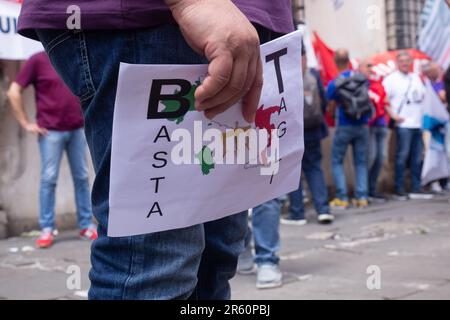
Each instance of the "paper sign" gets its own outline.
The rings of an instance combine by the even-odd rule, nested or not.
[[[301,33],[295,32],[261,46],[261,56],[264,72],[264,84],[255,123],[248,123],[243,119],[239,103],[212,119],[207,119],[204,114],[194,109],[194,93],[207,74],[207,65],[139,65],[122,63],[120,67],[113,125],[108,232],[108,236],[127,236],[181,228],[217,219],[243,211],[297,189],[299,185],[303,150],[303,106],[301,64]]]

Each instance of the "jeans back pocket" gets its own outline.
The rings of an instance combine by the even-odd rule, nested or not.
[[[36,32],[47,53],[54,68],[75,96],[76,95],[82,104],[94,96],[96,90],[92,79],[84,31],[77,30],[61,30],[39,29]]]

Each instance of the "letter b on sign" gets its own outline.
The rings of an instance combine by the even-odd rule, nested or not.
[[[182,79],[155,79],[152,83],[148,107],[147,119],[164,119],[177,118],[185,115],[188,111],[190,107],[190,102],[185,96],[189,93],[191,86],[190,82],[186,80]],[[177,110],[165,111],[158,111],[159,102],[164,100],[169,101],[176,101],[179,103],[179,107]],[[162,89],[165,85],[179,86],[179,90],[177,90],[172,94],[165,94],[161,93]]]

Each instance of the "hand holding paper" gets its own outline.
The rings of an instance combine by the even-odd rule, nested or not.
[[[224,112],[209,119],[201,112],[196,111],[194,97],[207,77],[208,65],[139,65],[122,63],[120,68],[114,115],[111,162],[108,236],[126,236],[180,228],[217,219],[240,212],[297,189],[299,184],[303,151],[303,109],[302,80],[300,63],[301,49],[301,36],[298,31],[260,46],[264,72],[264,84],[254,122],[249,122],[243,118],[239,102]]]
[[[166,0],[188,44],[197,52],[205,56],[209,60],[208,75],[195,92],[196,106],[197,110],[204,110],[206,117],[211,118],[218,114],[223,112],[243,98],[242,110],[244,118],[249,122],[253,122],[262,87],[262,69],[259,52],[259,39],[256,30],[238,8],[230,0],[210,1],[186,0]]]

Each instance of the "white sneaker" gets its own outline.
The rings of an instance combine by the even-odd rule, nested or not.
[[[249,244],[245,249],[243,253],[239,256],[238,261],[237,269],[237,273],[243,275],[247,275],[255,273],[256,269],[253,259],[253,255],[252,252],[251,247]]]
[[[331,214],[320,214],[319,216],[318,214],[318,219],[319,223],[325,224],[330,223],[334,221],[334,216]]]
[[[434,193],[440,194],[443,193],[443,190],[439,182],[440,181],[436,181],[431,184],[431,191]]]
[[[258,266],[257,271],[257,280],[256,287],[259,289],[273,288],[277,287],[282,286],[282,273],[278,265],[270,264],[264,264]]]
[[[412,192],[408,194],[409,198],[413,200],[429,200],[434,198],[434,195],[430,193],[422,191],[417,191],[419,192]]]
[[[302,226],[307,224],[307,220],[305,219],[299,219],[285,218],[281,218],[280,220],[281,224],[285,225]]]

